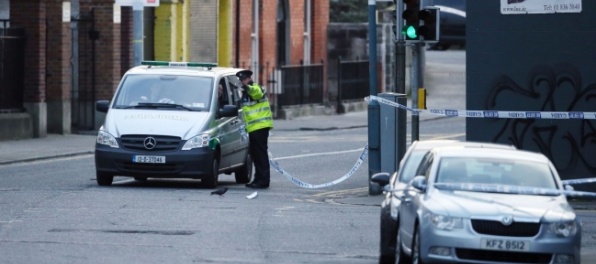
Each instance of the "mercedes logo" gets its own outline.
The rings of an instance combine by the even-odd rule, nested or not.
[[[506,215],[508,216],[503,216],[501,220],[501,223],[506,226],[508,226],[512,224],[513,222],[513,216],[512,216]]]
[[[156,144],[156,139],[152,137],[147,137],[144,141],[143,143],[145,148],[149,150],[155,148]]]

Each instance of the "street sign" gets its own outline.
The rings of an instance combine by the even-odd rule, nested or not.
[[[115,0],[115,3],[121,6],[133,6],[134,3],[138,1],[142,2],[143,6],[148,7],[155,7],[159,6],[160,2],[160,0]]]

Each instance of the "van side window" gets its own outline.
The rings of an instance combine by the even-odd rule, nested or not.
[[[218,85],[218,100],[219,108],[222,108],[223,106],[231,103],[229,88],[226,81],[225,82],[225,78],[223,78],[219,80]],[[221,89],[221,96],[220,94],[219,89]]]
[[[238,79],[235,75],[225,76],[226,81],[228,84],[230,89],[230,93],[232,96],[233,104],[238,105],[236,106],[241,107],[241,99],[242,97],[241,84]]]

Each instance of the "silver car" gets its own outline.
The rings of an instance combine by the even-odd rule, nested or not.
[[[416,170],[425,154],[431,149],[436,147],[449,146],[484,148],[500,148],[515,149],[515,147],[508,145],[492,143],[471,142],[451,140],[426,140],[424,141],[414,141],[410,146],[403,157],[400,162],[399,171],[394,173],[389,178],[389,173],[381,173],[374,176],[374,179],[378,180],[381,185],[388,185],[395,190],[404,190],[407,186],[408,182],[415,176]],[[385,198],[381,205],[380,224],[380,263],[394,263],[395,259],[395,244],[397,232],[397,215],[398,207],[401,202],[398,198],[402,196],[404,192],[396,191],[386,193]]]
[[[519,150],[441,147],[433,149],[427,153],[421,162],[416,174],[401,197],[401,204],[398,208],[397,264],[411,258],[413,263],[433,262],[483,263],[580,263],[581,227],[579,220],[563,193],[565,189],[553,164],[543,154]]]

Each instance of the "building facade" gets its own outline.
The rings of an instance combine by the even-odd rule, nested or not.
[[[133,11],[131,6],[119,5],[113,0],[0,0],[0,45],[8,46],[14,38],[8,38],[12,31],[20,29],[25,33],[19,38],[24,45],[13,45],[22,47],[22,58],[2,59],[0,63],[15,65],[22,61],[21,75],[0,78],[1,84],[11,81],[11,88],[4,84],[0,89],[0,97],[8,90],[22,92],[22,101],[15,106],[6,107],[8,98],[0,98],[0,140],[40,137],[44,137],[49,133],[62,134],[92,132],[98,129],[104,117],[94,109],[95,101],[111,98],[123,73],[133,65]],[[320,63],[327,58],[327,25],[329,21],[329,1],[299,0],[213,0],[197,1],[161,0],[159,7],[143,7],[143,26],[144,38],[143,59],[152,60],[217,62],[221,66],[249,68],[255,72],[254,78],[265,86],[275,69],[284,65]]]

